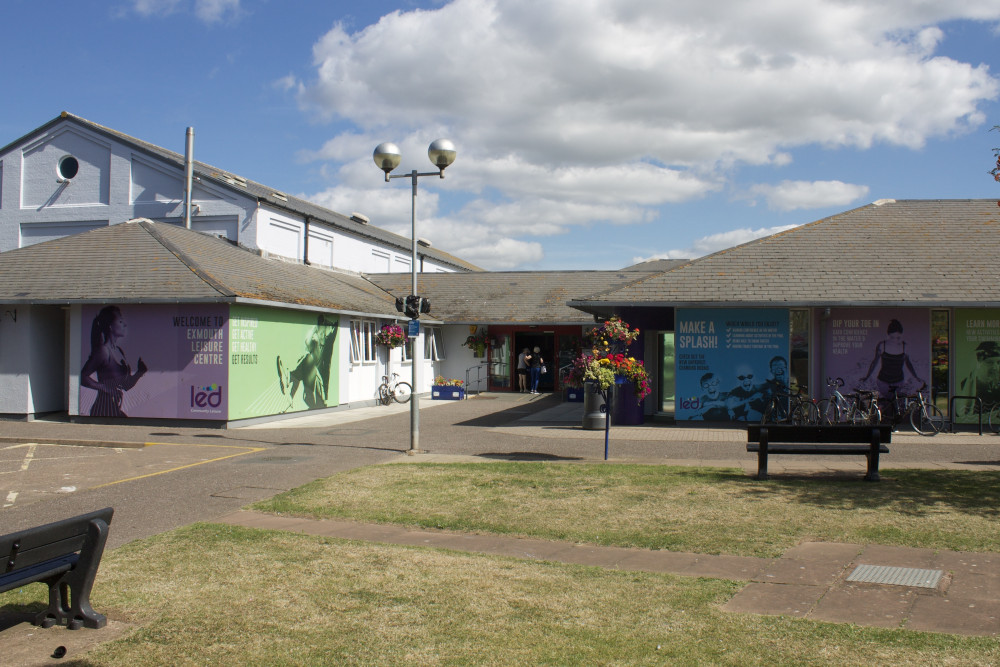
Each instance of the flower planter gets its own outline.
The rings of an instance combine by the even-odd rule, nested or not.
[[[595,382],[586,381],[583,389],[584,397],[584,414],[582,420],[582,428],[586,430],[603,430],[607,427],[605,422],[606,418],[605,413],[602,409],[605,404],[604,399]],[[613,388],[609,388],[609,398],[613,397]]]
[[[462,400],[465,396],[465,389],[462,387],[435,385],[433,385],[431,396],[432,400]]]
[[[644,416],[643,403],[637,402],[633,383],[628,382],[617,384],[613,402],[612,423],[616,425],[640,425],[644,423]]]

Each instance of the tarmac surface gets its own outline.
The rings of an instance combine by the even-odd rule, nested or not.
[[[1000,636],[1000,554],[962,553],[853,544],[804,543],[775,560],[615,548],[351,523],[275,517],[242,510],[245,505],[320,478],[363,465],[436,461],[532,460],[604,462],[605,431],[582,429],[583,404],[561,402],[555,395],[485,394],[462,401],[420,401],[419,454],[410,455],[409,406],[397,405],[335,410],[234,429],[172,425],[105,425],[56,419],[0,423],[0,533],[6,533],[108,506],[115,508],[108,549],[196,521],[215,521],[389,543],[413,544],[592,565],[746,581],[746,587],[723,607],[732,612],[787,615],[825,621],[972,635]],[[755,475],[756,456],[747,452],[744,427],[695,428],[649,423],[639,426],[612,426],[608,436],[608,463],[619,462],[740,468]],[[926,437],[900,431],[894,435],[880,468],[1000,470],[1000,436],[964,432]],[[19,664],[59,664],[49,653],[60,643],[73,655],[128,631],[112,619],[102,631],[35,628],[0,608],[0,647]],[[770,475],[864,475],[865,457],[771,457]],[[930,578],[913,586],[878,582],[913,575]],[[873,581],[855,581],[858,565],[878,573]]]

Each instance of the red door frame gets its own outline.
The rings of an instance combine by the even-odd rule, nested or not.
[[[515,335],[521,333],[526,334],[553,335],[552,354],[556,357],[559,349],[560,336],[569,336],[580,337],[583,330],[583,325],[543,326],[509,325],[489,325],[489,332],[491,336],[507,335],[510,339],[510,352],[509,367],[511,371],[507,386],[494,386],[491,381],[488,391],[516,391],[517,384],[516,377],[517,358],[519,351],[514,345]],[[563,387],[558,376],[558,358],[545,360],[553,375],[554,391],[561,391]],[[493,349],[489,347],[488,360],[492,360]]]

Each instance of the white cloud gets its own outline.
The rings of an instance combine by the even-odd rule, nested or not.
[[[227,18],[227,16],[234,16],[238,15],[240,8],[240,0],[195,0],[195,15],[201,20],[207,23],[212,23],[219,22]]]
[[[134,11],[143,16],[165,16],[177,11],[180,4],[180,0],[132,0],[132,6]]]
[[[840,181],[791,181],[785,180],[776,185],[760,184],[750,188],[751,193],[762,196],[766,199],[769,208],[773,210],[786,211],[848,205],[866,196],[869,191],[868,186],[844,183]]]
[[[194,0],[193,7],[193,12],[198,19],[206,23],[217,23],[229,17],[238,15],[240,10],[240,0]],[[182,0],[131,0],[132,8],[137,14],[148,17],[158,17],[167,16],[180,11],[186,11],[191,4]]]
[[[789,165],[792,150],[805,146],[869,148],[879,143],[919,149],[930,138],[961,132],[985,122],[980,105],[997,97],[1000,87],[987,68],[935,55],[944,34],[938,24],[961,19],[1000,20],[1000,2],[913,0],[766,0],[756,3],[734,0],[700,3],[645,0],[456,0],[438,9],[391,13],[356,33],[336,25],[313,46],[315,76],[298,87],[300,105],[321,120],[344,122],[350,127],[303,157],[373,170],[354,161],[381,141],[394,140],[404,148],[404,170],[427,169],[425,150],[430,140],[446,135],[457,143],[460,157],[439,189],[461,198],[467,228],[505,223],[504,238],[561,233],[575,225],[642,222],[658,216],[658,207],[703,197],[723,187],[731,170],[742,165]],[[865,187],[832,181],[761,186],[756,192],[778,210],[831,205],[865,196]]]

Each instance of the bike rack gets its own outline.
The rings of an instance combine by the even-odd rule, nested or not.
[[[957,395],[951,397],[949,405],[949,432],[954,433],[956,420],[955,403],[956,399],[967,400],[972,400],[976,402],[979,425],[979,436],[983,435],[982,421],[983,415],[983,402],[981,398],[976,396],[969,396]]]
[[[483,376],[483,370],[488,368],[488,364],[484,361],[477,365],[466,369],[465,376],[465,397],[468,398],[471,392],[472,386],[472,381],[471,376],[473,371],[476,371],[476,377],[475,379],[477,395],[482,392],[481,386],[484,380]],[[488,373],[486,379],[488,382]]]

